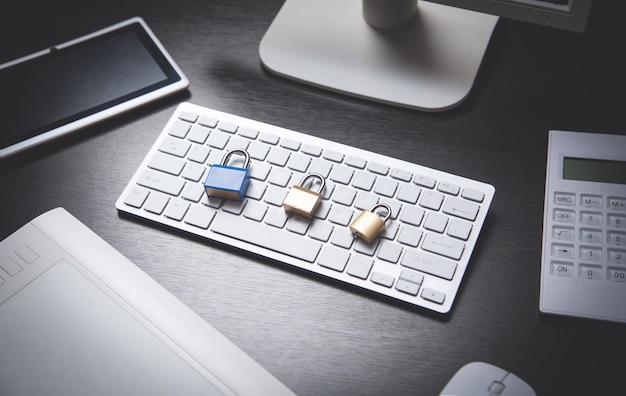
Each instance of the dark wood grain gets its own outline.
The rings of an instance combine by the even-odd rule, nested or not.
[[[624,74],[624,7],[616,2],[595,2],[586,34],[581,35],[502,19],[498,24],[471,95],[460,107],[444,113],[428,114],[364,101],[283,80],[263,70],[258,55],[258,43],[281,5],[281,1],[185,0],[6,1],[0,16],[0,63],[136,15],[143,17],[191,80],[190,90],[0,163],[0,238],[4,238],[31,218],[56,206],[65,207],[299,394],[405,394],[436,395],[460,366],[479,359],[509,369],[528,381],[540,395],[613,394],[622,389],[625,325],[542,315],[538,312],[541,236],[547,133],[550,128],[625,134],[623,113],[626,108]],[[229,248],[119,215],[113,205],[178,103],[188,101],[488,182],[496,187],[495,200],[452,313],[444,316],[418,310]]]

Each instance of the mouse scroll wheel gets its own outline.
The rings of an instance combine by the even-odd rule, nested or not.
[[[488,389],[490,395],[496,396],[501,395],[505,388],[505,386],[502,382],[494,381],[490,386]]]

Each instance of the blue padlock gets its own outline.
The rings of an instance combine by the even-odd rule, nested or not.
[[[240,149],[234,149],[227,152],[224,156],[221,163],[212,165],[206,178],[204,185],[206,192],[209,197],[216,197],[225,199],[243,201],[250,182],[249,169],[250,157],[246,150]],[[239,167],[227,166],[228,161],[231,156],[236,153],[245,156],[244,167]]]

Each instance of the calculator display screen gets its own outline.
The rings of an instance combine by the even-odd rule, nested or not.
[[[563,161],[563,179],[572,180],[598,182],[621,184],[626,184],[626,162],[622,161],[593,159],[585,158],[565,157]]]

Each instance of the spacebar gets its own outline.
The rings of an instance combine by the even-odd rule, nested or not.
[[[298,234],[294,234],[266,225],[223,213],[220,213],[214,220],[212,224],[211,230],[216,233],[230,237],[277,252],[310,262],[314,262],[321,248],[321,244]]]

